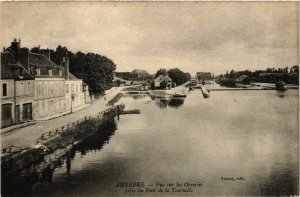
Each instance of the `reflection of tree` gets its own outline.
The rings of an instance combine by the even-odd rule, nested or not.
[[[100,151],[105,144],[106,144],[114,133],[117,127],[115,120],[112,118],[106,120],[98,129],[94,134],[86,138],[82,141],[71,148],[66,148],[66,153],[59,157],[55,157],[44,167],[41,172],[37,172],[37,168],[43,166],[45,161],[36,164],[36,166],[33,165],[28,169],[23,170],[22,177],[18,176],[12,176],[4,177],[5,175],[9,175],[9,173],[3,173],[3,170],[1,170],[1,176],[2,180],[6,180],[1,182],[2,189],[1,194],[7,196],[26,196],[31,194],[31,188],[35,183],[42,182],[40,183],[46,182],[51,183],[53,180],[53,174],[56,168],[61,167],[65,160],[66,162],[66,170],[69,177],[71,173],[71,163],[74,158],[77,151],[84,155],[91,150],[95,150]]]
[[[71,167],[71,159],[70,155],[71,155],[69,150],[66,156],[67,157],[66,160],[66,165],[67,175],[70,176],[71,174],[70,175]]]
[[[286,96],[287,92],[280,91],[276,91],[277,96],[281,98],[284,98]]]
[[[168,107],[169,106],[173,108],[177,108],[184,104],[184,98],[173,98],[171,99],[155,99],[156,103],[159,107],[163,109]]]
[[[169,105],[171,107],[177,108],[184,104],[184,99],[182,98],[174,98],[170,100]]]
[[[155,98],[155,102],[159,108],[163,108],[161,109],[167,108],[168,104],[168,101],[163,99]]]
[[[131,95],[132,98],[136,100],[138,99],[142,99],[147,95],[140,95],[136,94],[138,95]]]

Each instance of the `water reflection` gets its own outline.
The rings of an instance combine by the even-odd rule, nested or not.
[[[260,195],[267,196],[291,196],[296,194],[299,190],[298,180],[297,179],[298,175],[296,175],[295,172],[298,174],[296,169],[291,169],[289,168],[284,171],[275,171],[270,175],[266,181],[261,187]]]
[[[177,108],[183,105],[184,103],[184,98],[174,98],[170,100],[169,105],[170,107]]]
[[[122,97],[130,97],[136,100],[141,99],[142,99],[148,96],[147,94],[127,94]]]
[[[277,96],[281,98],[283,98],[287,95],[287,91],[276,91]]]
[[[184,100],[186,99],[182,98],[172,98],[168,99],[154,98],[155,102],[159,108],[164,109],[168,107],[169,105],[169,107],[177,109],[178,108],[184,104]]]
[[[191,196],[253,196],[298,195],[298,128],[297,109],[298,97],[298,91],[289,90],[284,99],[279,98],[274,91],[216,91],[211,99],[204,101],[200,90],[190,91],[186,99],[173,101],[166,99],[156,99],[152,100],[148,97],[136,100],[128,97],[120,99],[129,109],[134,108],[140,109],[144,112],[137,116],[131,115],[123,116],[118,123],[118,132],[106,135],[99,140],[92,137],[70,149],[64,160],[58,160],[64,165],[52,172],[48,168],[48,173],[52,176],[53,182],[50,186],[42,187],[36,183],[33,189],[33,195],[40,196],[124,196],[124,190],[114,188],[115,183],[136,180],[151,184],[157,181],[166,182],[188,181],[205,183],[203,187],[195,188]],[[245,177],[243,181],[228,182],[220,181],[220,176]],[[181,195],[164,193],[159,196]],[[175,111],[171,105],[180,107]],[[43,184],[50,184],[46,180]]]
[[[53,181],[53,174],[56,169],[62,166],[65,161],[66,167],[66,172],[67,176],[71,177],[71,163],[78,151],[82,156],[86,155],[89,151],[100,151],[104,145],[108,143],[110,139],[114,134],[117,127],[115,120],[112,117],[105,125],[104,130],[100,130],[95,133],[95,135],[90,136],[83,141],[71,147],[67,147],[64,154],[58,157],[54,157],[51,161],[47,163],[43,162],[30,167],[30,169],[26,169],[26,176],[18,177],[14,176],[10,177],[4,177],[3,174],[9,174],[2,171],[2,188],[1,192],[2,196],[31,196],[31,189],[34,184],[39,183],[42,185],[47,184],[51,184]]]

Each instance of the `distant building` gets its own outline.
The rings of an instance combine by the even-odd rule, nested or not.
[[[199,80],[211,80],[213,77],[211,73],[209,72],[197,72],[196,74],[196,78]]]
[[[297,73],[298,75],[299,71],[299,66],[297,65],[293,66],[290,68],[290,73]]]
[[[247,84],[251,83],[250,82],[250,78],[246,75],[242,75],[236,79],[235,80],[236,83]]]
[[[130,81],[133,81],[138,80],[138,74],[129,72],[115,72],[115,76],[122,79]]]
[[[142,81],[144,81],[152,79],[152,76],[145,70],[135,69],[130,73],[135,74],[137,74],[137,80]]]
[[[280,77],[281,76],[288,75],[288,73],[283,73],[279,72],[281,73],[259,73],[259,77],[271,76],[275,76]]]
[[[164,89],[169,88],[169,90],[172,86],[172,80],[169,76],[159,75],[154,81],[154,86],[155,88]]]
[[[116,77],[126,80],[131,81],[145,81],[153,79],[153,76],[149,74],[146,70],[135,69],[131,72],[116,72],[114,73]]]

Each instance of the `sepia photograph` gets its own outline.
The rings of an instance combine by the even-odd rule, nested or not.
[[[117,1],[0,1],[1,100],[1,197],[20,196],[41,197],[48,196],[81,197],[116,196],[299,196],[299,2],[294,1]]]

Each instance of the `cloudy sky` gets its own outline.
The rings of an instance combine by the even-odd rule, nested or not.
[[[264,69],[268,67],[283,67],[298,64],[298,2],[150,2],[119,2],[115,3],[109,2],[41,2],[37,3],[29,2],[7,2],[1,4],[1,46],[9,46],[13,38],[20,38],[22,47],[31,47],[41,45],[41,48],[56,48],[59,44],[65,46],[72,51],[93,52],[108,56],[116,63],[118,71],[130,71],[136,68],[145,69],[152,73],[161,67],[168,68],[177,67],[187,72],[208,71],[218,74],[232,69],[236,70],[249,69]]]

